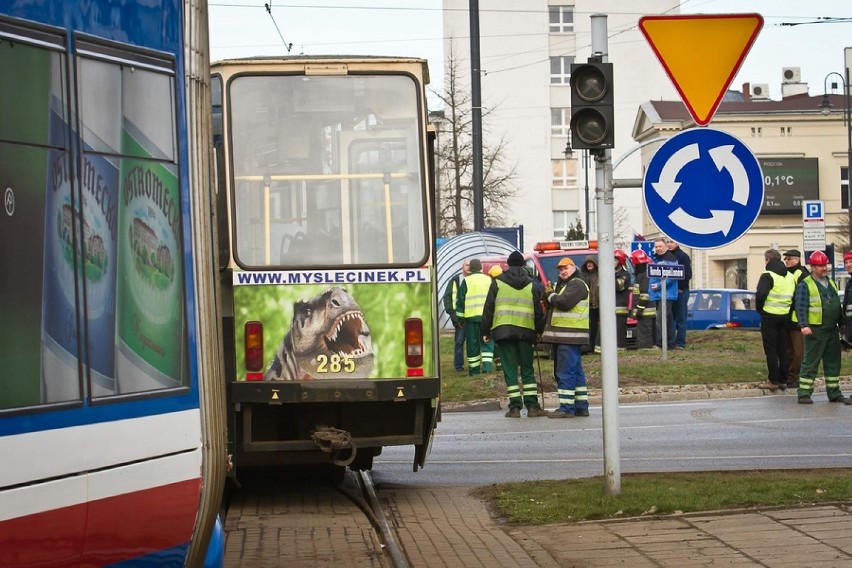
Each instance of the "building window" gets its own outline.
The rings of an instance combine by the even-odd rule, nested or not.
[[[573,6],[549,6],[549,25],[550,33],[560,33],[571,32],[574,30],[573,25]]]
[[[568,136],[570,128],[570,108],[551,108],[551,134],[554,136]]]
[[[577,160],[573,159],[561,159],[557,160],[552,160],[552,186],[554,189],[573,188],[577,188]]]
[[[570,82],[570,67],[574,60],[574,56],[559,56],[550,58],[551,85],[568,85]]]
[[[737,259],[733,260],[724,261],[724,287],[738,289],[748,289],[747,282],[747,263],[746,259]]]
[[[559,211],[553,211],[553,238],[555,239],[564,240],[567,233],[576,219],[578,212],[574,211],[561,210]]]
[[[841,197],[841,209],[850,209],[850,198],[849,191],[850,187],[849,178],[849,167],[841,167],[840,172],[840,177],[841,181],[840,185]]]

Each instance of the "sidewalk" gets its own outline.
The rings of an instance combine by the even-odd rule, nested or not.
[[[684,515],[531,526],[501,525],[491,518],[484,504],[470,495],[467,488],[436,488],[427,492],[417,489],[383,488],[381,498],[390,500],[396,528],[412,567],[493,567],[566,568],[623,566],[628,567],[742,566],[839,567],[852,565],[852,512],[847,504],[823,504],[816,506],[693,513]]]
[[[844,503],[779,508],[769,507],[599,521],[530,526],[509,525],[492,518],[485,504],[470,495],[468,488],[435,488],[428,491],[390,487],[382,489],[382,496],[391,502],[396,527],[413,567],[519,567],[570,568],[623,566],[627,567],[694,566],[837,567],[852,566],[852,504]],[[773,392],[757,388],[752,384],[620,389],[619,403],[692,400],[760,396],[795,396],[795,390]],[[506,399],[444,406],[445,411],[495,410],[506,405]],[[546,393],[545,406],[552,409],[557,405],[555,393]],[[841,387],[847,395],[852,395],[852,380],[841,380]],[[600,405],[600,391],[590,394],[590,404]],[[824,385],[818,385],[815,392],[824,392]]]

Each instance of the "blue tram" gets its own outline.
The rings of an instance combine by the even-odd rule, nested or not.
[[[0,0],[0,191],[4,196],[0,223],[0,450],[8,459],[0,471],[0,566],[197,565],[204,559],[219,510],[227,462],[221,370],[208,185],[210,127],[206,3],[175,0],[74,0],[38,1]]]

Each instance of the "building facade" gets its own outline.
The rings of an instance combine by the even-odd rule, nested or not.
[[[637,107],[644,101],[676,98],[676,91],[636,25],[642,15],[678,14],[677,0],[637,0],[629,3],[615,0],[524,0],[491,0],[480,3],[479,18],[482,107],[489,113],[484,120],[483,144],[488,146],[489,136],[506,138],[505,160],[516,167],[516,193],[506,208],[511,213],[507,224],[524,226],[526,249],[531,250],[535,242],[564,237],[565,232],[578,218],[595,239],[595,163],[581,150],[567,158],[565,152],[570,130],[570,65],[591,57],[591,14],[607,14],[608,60],[614,66],[615,121],[615,147],[612,152],[614,161],[637,148],[631,134]],[[464,76],[457,78],[470,88],[470,27],[467,0],[443,0],[444,56],[452,54]],[[626,189],[615,192],[616,244],[625,244],[642,225],[642,198],[639,189]],[[635,178],[642,174],[640,152],[634,152],[613,171],[616,178]],[[592,223],[586,225],[586,211]],[[445,83],[450,73],[445,71]]]
[[[764,202],[758,217],[749,231],[733,243],[711,250],[686,250],[691,255],[693,273],[692,288],[719,287],[754,289],[764,268],[763,253],[767,248],[804,250],[802,200],[820,200],[824,202],[826,244],[835,244],[836,278],[842,282],[846,278],[841,256],[850,243],[848,144],[844,115],[846,106],[842,86],[836,94],[809,96],[807,85],[800,82],[799,68],[783,68],[781,72],[782,100],[768,99],[768,86],[744,84],[742,92],[729,92],[713,118],[710,127],[727,132],[744,143],[759,160],[764,178]],[[637,143],[667,139],[695,125],[681,100],[644,102],[638,109],[632,135]],[[649,237],[660,235],[644,208],[643,234]],[[660,144],[650,144],[641,149],[643,170]]]

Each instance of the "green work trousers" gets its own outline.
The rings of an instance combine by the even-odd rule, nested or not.
[[[828,399],[833,400],[842,395],[839,386],[839,379],[841,364],[841,350],[837,325],[815,325],[811,327],[813,334],[804,337],[804,354],[800,373],[799,386],[797,393],[799,397],[812,395],[814,385],[814,381],[818,373],[820,361],[822,361]]]
[[[531,343],[524,341],[503,340],[498,343],[498,352],[502,362],[502,370],[507,389],[510,409],[520,409],[525,405],[527,409],[540,406],[539,402],[534,370],[534,349]],[[519,384],[519,369],[521,384]]]

